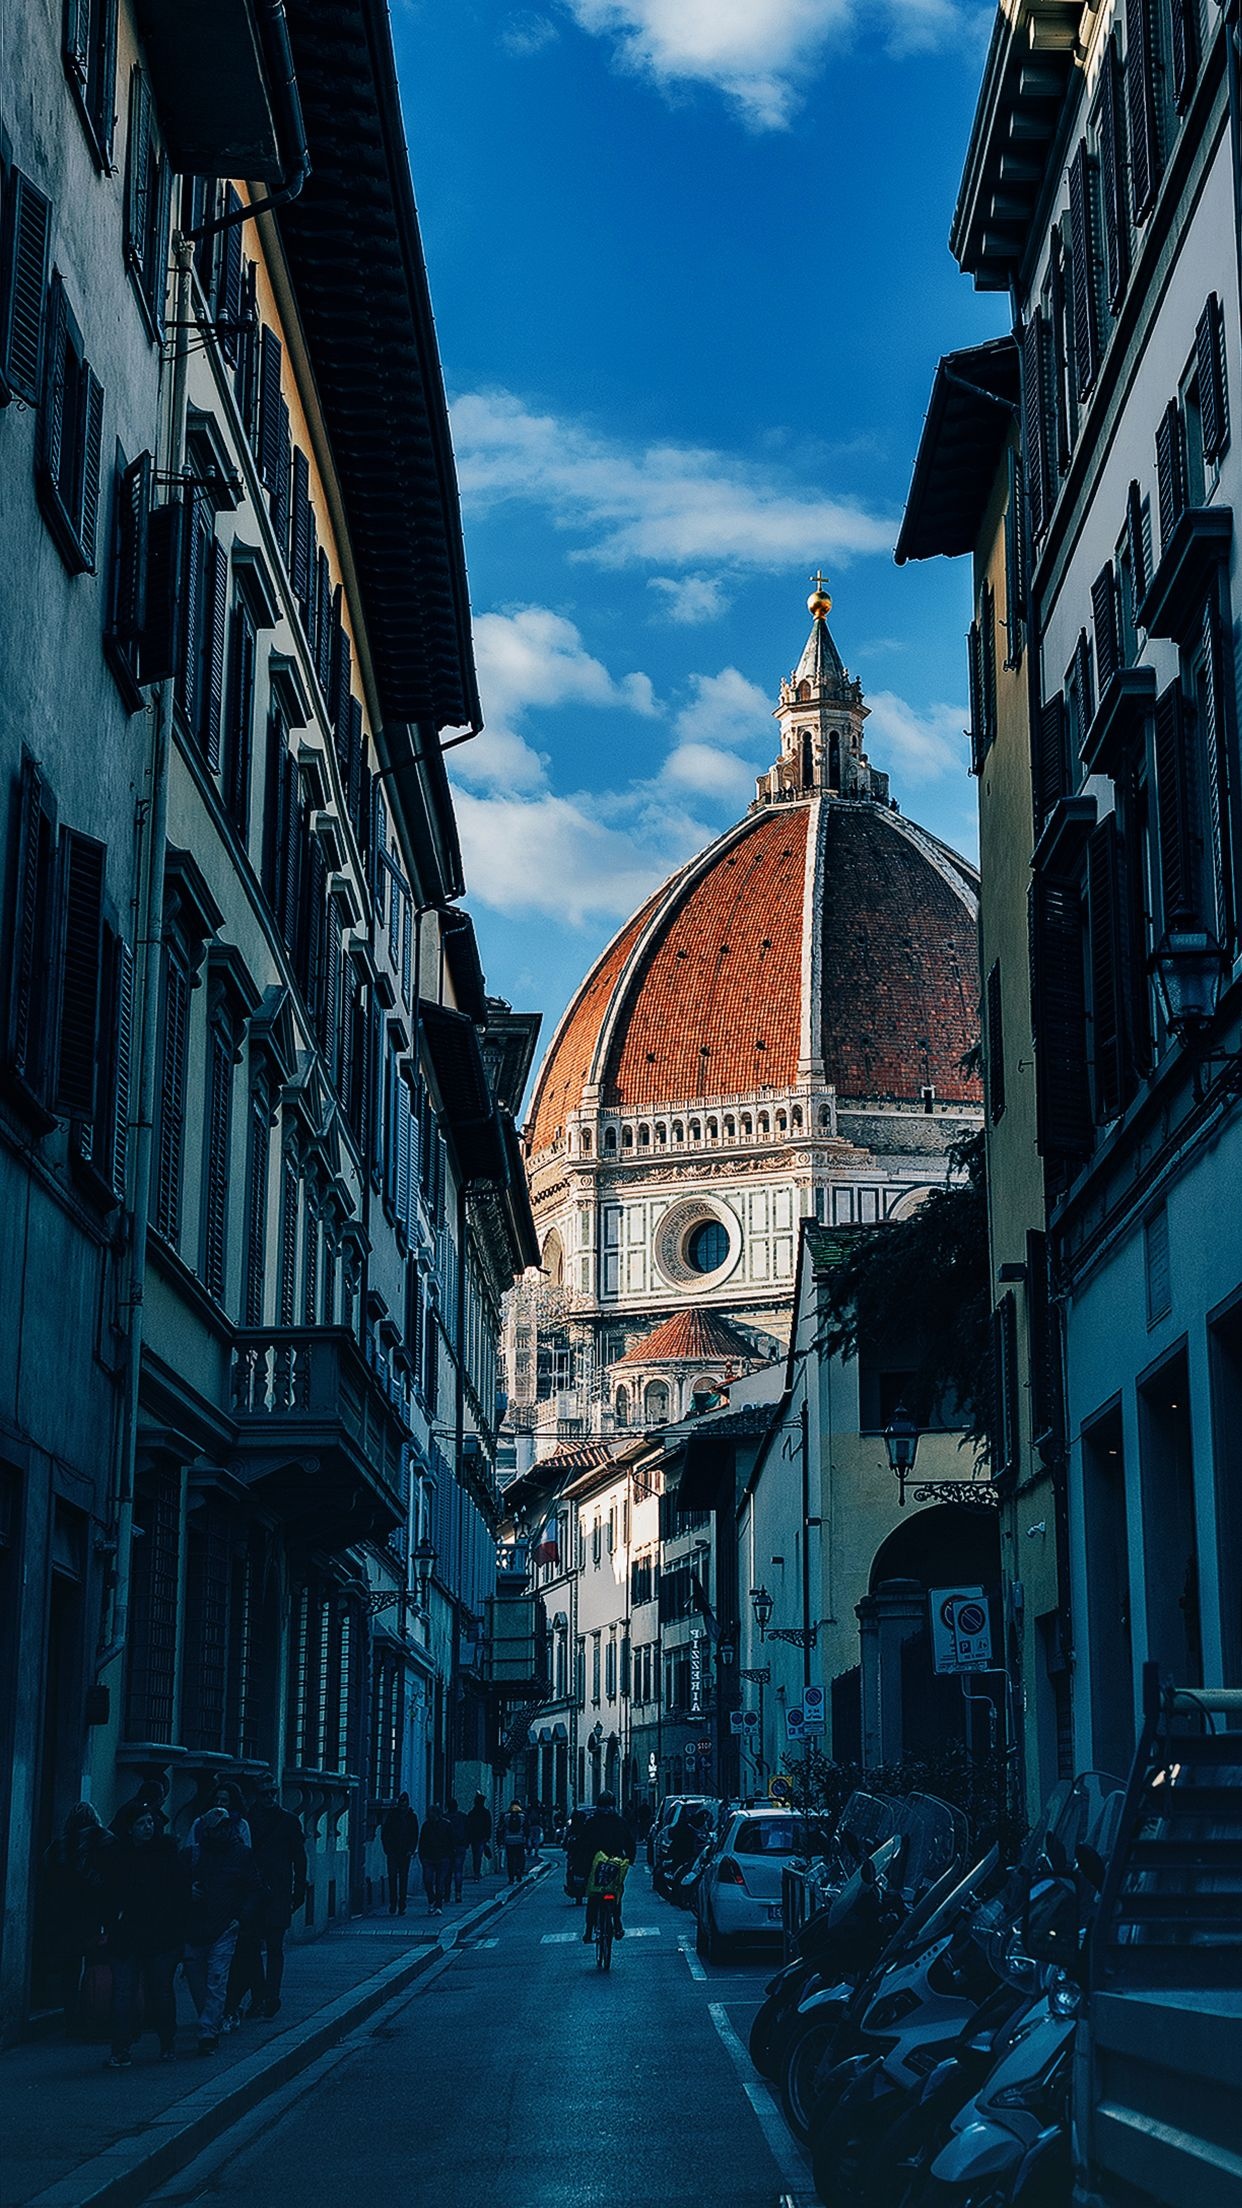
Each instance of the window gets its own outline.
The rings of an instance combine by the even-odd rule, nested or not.
[[[132,951],[106,920],[103,924],[99,970],[99,1059],[93,1111],[74,1120],[72,1157],[79,1177],[108,1208],[125,1196],[133,1036],[134,969]]]
[[[190,981],[181,953],[170,944],[164,956],[156,1136],[156,1192],[153,1214],[156,1231],[175,1248],[180,1238],[183,1185],[184,1137],[188,1072]]]
[[[659,1426],[667,1423],[669,1416],[669,1390],[664,1382],[650,1382],[646,1388],[644,1398],[644,1412],[645,1422],[649,1425]]]
[[[217,1007],[211,1019],[208,1037],[203,1212],[202,1280],[209,1293],[219,1301],[223,1298],[226,1278],[228,1218],[230,1205],[230,1169],[234,1052],[233,1040],[223,1008]]]
[[[602,1532],[600,1520],[597,1515],[593,1523],[592,1532],[592,1567],[597,1570],[600,1566],[602,1557]]]
[[[715,1271],[726,1262],[729,1252],[728,1230],[720,1222],[712,1220],[701,1223],[693,1229],[686,1242],[685,1251],[686,1261],[694,1272],[705,1275]]]
[[[141,703],[139,651],[145,622],[150,533],[149,529],[154,461],[149,451],[130,464],[118,445],[114,475],[108,608],[104,641],[105,653],[126,703],[134,711]]]
[[[266,1269],[268,1188],[271,1115],[266,1089],[262,1084],[256,1084],[251,1093],[248,1124],[245,1205],[245,1270],[243,1288],[243,1322],[250,1327],[257,1327],[263,1323]]]
[[[15,397],[34,407],[40,396],[44,322],[44,312],[51,219],[51,204],[20,170],[13,168],[8,171],[0,224],[0,405]]]
[[[103,421],[103,389],[85,358],[81,333],[67,302],[62,280],[54,273],[49,293],[36,475],[41,505],[60,554],[71,574],[95,569]]]
[[[615,1639],[610,1639],[606,1650],[605,1673],[605,1696],[610,1701],[616,1700],[618,1679],[617,1666],[617,1645]]]
[[[245,842],[248,838],[256,662],[256,633],[251,613],[240,596],[234,601],[229,624],[228,673],[224,712],[221,775],[224,803]]]
[[[106,171],[111,165],[114,123],[117,21],[116,0],[65,0],[62,39],[63,61],[99,166]]]
[[[131,74],[127,141],[124,222],[124,255],[152,336],[163,336],[171,195],[171,168],[159,144],[150,89],[142,70],[136,65]]]
[[[593,1703],[598,1704],[600,1700],[601,1684],[601,1656],[600,1635],[596,1632],[592,1637],[592,1686],[591,1691]]]
[[[988,973],[985,997],[985,1073],[988,1115],[994,1125],[1003,1114],[1005,1109],[1005,1069],[1001,968],[998,960]]]
[[[978,617],[971,627],[968,638],[971,724],[971,768],[977,774],[996,734],[995,594],[987,583],[980,593]]]

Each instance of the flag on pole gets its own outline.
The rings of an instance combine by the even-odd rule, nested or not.
[[[560,1552],[558,1518],[555,1508],[548,1516],[537,1538],[534,1550],[534,1561],[536,1565],[560,1564]]]

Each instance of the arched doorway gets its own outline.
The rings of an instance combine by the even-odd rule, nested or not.
[[[929,1601],[931,1591],[982,1588],[991,1601],[994,1662],[1004,1662],[998,1612],[1000,1571],[999,1528],[994,1510],[952,1502],[913,1512],[881,1543],[872,1562],[867,1595],[858,1606],[861,1648],[860,1684],[862,1761],[867,1769],[912,1755],[931,1756],[953,1745],[966,1744],[974,1754],[987,1752],[991,1722],[1001,1739],[1002,1679],[978,1674],[963,1693],[962,1676],[936,1672]],[[996,1709],[996,1719],[989,1721],[988,1702]]]

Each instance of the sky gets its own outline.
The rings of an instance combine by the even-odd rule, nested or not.
[[[967,562],[894,567],[892,553],[937,356],[1003,329],[1004,302],[975,296],[946,244],[993,12],[974,0],[393,0],[405,118],[461,485],[485,733],[449,753],[468,883],[489,989],[545,1017],[542,1043],[602,947],[651,888],[743,813],[777,745],[771,709],[807,638],[809,578],[821,565],[833,594],[832,635],[872,709],[865,742],[904,811],[973,856],[976,799],[965,769]]]

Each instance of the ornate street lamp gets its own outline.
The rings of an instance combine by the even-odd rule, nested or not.
[[[1225,967],[1225,955],[1212,930],[1189,913],[1181,910],[1172,917],[1152,956],[1151,962],[1167,1027],[1176,1041],[1188,1041],[1202,1033],[1214,1017]]]
[[[439,1555],[429,1536],[424,1534],[411,1550],[411,1558],[420,1607],[426,1610],[428,1593],[435,1565]]]
[[[895,1407],[883,1435],[890,1468],[898,1479],[900,1505],[905,1506],[907,1481],[913,1473],[921,1431],[905,1403],[899,1402]]]
[[[773,1598],[764,1585],[756,1589],[752,1589],[750,1595],[754,1616],[760,1632],[761,1641],[765,1639],[768,1625],[771,1619],[774,1606]]]
[[[751,1591],[750,1598],[761,1641],[783,1641],[806,1650],[812,1649],[817,1645],[818,1625],[809,1624],[802,1628],[781,1628],[771,1626],[770,1622],[774,1606],[773,1598],[764,1585]]]

